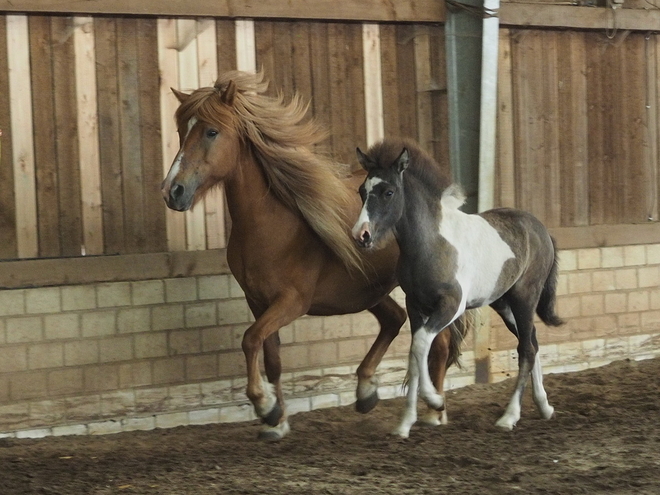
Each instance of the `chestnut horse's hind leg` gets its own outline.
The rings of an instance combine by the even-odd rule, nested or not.
[[[377,318],[380,325],[380,330],[378,336],[357,370],[358,384],[356,393],[357,399],[355,406],[356,410],[361,413],[366,413],[373,409],[378,402],[378,381],[375,374],[376,369],[390,345],[399,332],[406,319],[406,312],[390,296],[386,296],[381,302],[368,310]]]

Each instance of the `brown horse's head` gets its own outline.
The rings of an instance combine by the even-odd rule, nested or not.
[[[214,87],[201,88],[189,94],[172,89],[180,103],[176,115],[176,119],[180,143],[180,148],[168,173],[162,184],[161,192],[169,208],[180,211],[189,210],[212,187],[227,177],[236,165],[239,142],[235,128],[233,106],[237,90],[236,85],[232,79],[227,82],[218,81]]]

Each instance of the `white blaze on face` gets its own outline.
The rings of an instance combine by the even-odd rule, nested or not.
[[[180,171],[181,167],[181,163],[184,155],[183,150],[183,145],[186,141],[192,129],[197,122],[198,121],[196,117],[192,117],[189,121],[187,125],[187,131],[185,136],[181,147],[175,158],[173,163],[166,177],[164,184],[164,189],[170,189],[173,179],[177,176]]]
[[[368,205],[369,197],[375,186],[379,183],[384,182],[379,178],[376,177],[367,179],[364,185],[365,191],[365,201],[362,208],[359,216],[352,230],[353,237],[357,239],[360,234],[363,225],[370,223],[370,219],[368,211]]]

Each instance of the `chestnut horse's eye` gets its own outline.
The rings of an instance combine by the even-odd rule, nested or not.
[[[216,137],[219,133],[216,129],[208,129],[206,132],[206,137],[210,139],[212,139]]]

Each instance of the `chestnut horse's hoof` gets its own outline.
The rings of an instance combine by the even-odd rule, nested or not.
[[[357,399],[355,406],[356,411],[363,414],[370,412],[377,405],[379,401],[379,397],[376,391],[369,396],[363,399]]]
[[[262,418],[262,421],[269,426],[274,427],[278,426],[283,415],[283,410],[280,405],[276,402],[271,411],[267,415]]]

